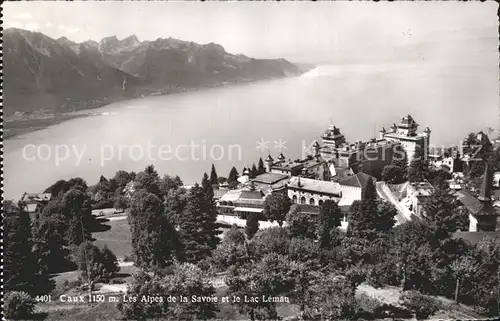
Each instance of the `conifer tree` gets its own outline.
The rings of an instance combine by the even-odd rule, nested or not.
[[[426,156],[424,152],[423,148],[417,147],[413,156],[412,160],[408,169],[408,180],[411,182],[421,182],[425,180],[429,175],[429,164]]]
[[[4,283],[6,291],[23,291],[31,294],[35,293],[34,283],[35,283],[38,268],[34,257],[32,251],[31,224],[29,214],[20,206],[15,205],[12,201],[3,201],[4,222],[4,271]]]
[[[214,215],[213,204],[212,206],[213,198],[209,199],[203,187],[196,184],[190,190],[187,197],[187,202],[183,213],[179,219],[179,225],[184,248],[184,257],[186,261],[195,263],[207,257],[209,257],[219,242],[217,235],[219,234],[216,223],[216,215]]]
[[[231,167],[233,168],[231,169],[227,180],[230,187],[231,188],[233,188],[237,186],[238,182],[237,180],[239,176],[238,172],[235,167]]]
[[[437,240],[444,240],[450,238],[453,233],[463,226],[463,222],[464,218],[467,214],[458,207],[455,196],[453,194],[448,184],[443,183],[436,186],[435,187],[428,202],[424,205],[424,214],[427,221],[434,232]]]
[[[319,239],[319,243],[320,247],[324,248],[328,248],[331,246],[330,231],[335,228],[341,225],[341,219],[342,213],[336,202],[329,200],[325,200],[323,204],[321,205],[318,217],[317,232]]]
[[[148,193],[152,193],[161,199],[163,199],[163,195],[160,186],[160,178],[158,173],[153,165],[148,165],[144,171],[137,174],[134,181],[135,183],[135,190],[145,189]]]
[[[255,164],[253,164],[253,165],[250,172],[251,173],[250,178],[254,178],[259,175],[258,170]]]
[[[214,164],[212,164],[210,176],[210,183],[213,185],[218,185],[218,177]]]
[[[258,163],[258,172],[259,176],[260,174],[264,174],[266,172],[262,158],[263,157],[260,157]]]
[[[259,224],[258,217],[256,213],[251,213],[247,216],[246,223],[245,232],[248,238],[249,239],[250,239],[256,234],[259,229]]]
[[[176,231],[169,221],[168,216],[164,214],[164,206],[162,201],[155,195],[144,190],[140,190],[134,193],[129,211],[128,218],[132,235],[132,244],[135,263],[137,266],[146,268],[157,267],[161,268],[167,266],[172,263],[175,256],[180,257],[180,244],[178,240]]]

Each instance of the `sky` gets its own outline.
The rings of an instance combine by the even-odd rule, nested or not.
[[[498,38],[497,2],[492,1],[484,3],[478,2],[353,2],[158,2],[127,1],[70,2],[26,2],[3,2],[4,27],[15,27],[41,32],[53,38],[64,36],[78,43],[90,39],[98,41],[104,37],[116,35],[120,39],[134,34],[141,40],[152,40],[171,37],[203,44],[213,42],[223,45],[227,52],[240,53],[259,58],[273,58],[282,57],[301,60],[318,60],[330,58],[340,46],[346,51],[370,50],[375,47],[400,46],[437,41],[476,38]]]

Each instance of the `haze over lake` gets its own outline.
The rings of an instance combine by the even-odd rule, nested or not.
[[[459,59],[451,52],[438,55],[439,59],[420,59],[402,60],[389,63],[339,63],[320,66],[301,76],[173,95],[144,98],[116,103],[93,111],[102,115],[76,119],[5,141],[4,152],[5,198],[19,197],[23,192],[40,192],[57,180],[82,176],[89,184],[96,184],[101,174],[111,178],[117,170],[141,171],[149,164],[154,164],[160,174],[179,175],[187,185],[200,181],[204,172],[209,172],[211,164],[215,163],[219,176],[226,176],[233,165],[241,172],[244,165],[250,166],[268,153],[267,149],[257,149],[258,140],[269,141],[268,148],[274,157],[281,151],[276,147],[280,139],[287,148],[281,150],[287,158],[296,159],[302,156],[303,142],[308,146],[321,135],[331,122],[341,129],[349,141],[371,139],[382,126],[388,127],[410,113],[420,125],[419,131],[428,126],[432,129],[431,143],[439,145],[457,144],[468,132],[498,126],[498,56],[494,48],[496,41],[483,42],[486,46],[473,48]],[[68,158],[56,166],[54,156],[56,150],[63,154],[65,147],[69,152]],[[159,149],[161,145],[165,154],[170,147],[169,160],[159,160]],[[196,144],[194,158],[191,154],[192,144]],[[221,160],[213,161],[211,153],[217,158],[223,156]],[[36,147],[42,153],[36,157]],[[53,154],[47,159],[49,149]]]

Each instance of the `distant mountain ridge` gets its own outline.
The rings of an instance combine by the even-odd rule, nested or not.
[[[55,40],[41,33],[11,28],[3,31],[4,51],[4,113],[8,115],[18,112],[29,112],[43,110],[58,112],[97,107],[113,101],[153,94],[163,94],[225,84],[298,75],[308,70],[302,66],[297,66],[284,59],[254,59],[246,56],[227,53],[221,45],[211,43],[203,45],[171,38],[159,38],[154,41],[140,41],[134,34],[120,41],[116,36],[104,38],[98,42],[90,40],[78,44],[64,37]]]

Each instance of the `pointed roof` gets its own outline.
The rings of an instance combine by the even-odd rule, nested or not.
[[[492,172],[491,172],[489,164],[487,163],[485,167],[485,171],[483,177],[483,181],[481,185],[480,192],[478,198],[481,202],[487,202],[491,203],[492,178]]]
[[[415,122],[415,121],[411,115],[406,115],[408,116],[403,117],[398,127],[408,128],[409,127],[415,127],[419,125]]]
[[[279,157],[278,155],[278,160],[285,160],[285,155],[284,157],[283,153],[280,153]]]
[[[314,147],[316,148],[321,146],[319,144],[318,141],[315,141],[315,144],[314,142],[313,147]]]
[[[375,178],[363,172],[359,172],[351,177],[340,181],[339,182],[340,185],[358,187],[364,188],[370,179],[374,179]]]
[[[274,160],[270,154],[269,154],[265,160],[266,162],[270,162],[274,161]]]

